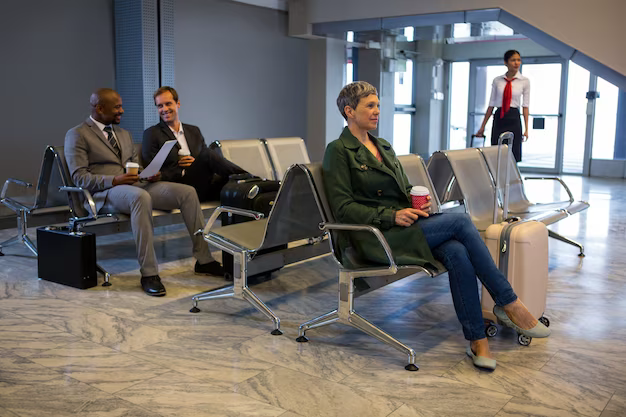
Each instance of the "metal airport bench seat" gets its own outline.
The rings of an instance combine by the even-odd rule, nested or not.
[[[211,143],[210,148],[221,153],[225,158],[258,177],[271,180],[281,181],[290,165],[311,162],[303,139],[298,137],[286,137],[284,138],[253,139],[231,140],[222,140]]]
[[[521,174],[512,155],[509,155],[509,162],[508,162],[510,182],[509,189],[509,212],[512,214],[533,212],[551,210],[564,210],[571,215],[589,208],[589,203],[584,201],[575,201],[571,191],[562,179],[557,177],[525,177],[524,180],[533,180],[556,181],[561,185],[568,195],[569,199],[567,200],[548,203],[534,203],[529,200],[525,194],[524,185]],[[487,163],[488,168],[494,179],[496,177],[497,163],[497,147],[484,147],[479,149]],[[504,163],[501,163],[501,173],[503,179],[506,172]],[[508,151],[503,153],[508,156]]]
[[[59,192],[58,187],[62,186],[59,171],[54,169],[55,159],[50,149],[45,149],[37,183],[33,195],[9,195],[9,190],[15,186],[21,187],[21,191],[32,188],[32,184],[18,179],[10,178],[5,181],[0,196],[0,203],[15,212],[17,219],[17,235],[5,241],[0,244],[0,254],[2,254],[2,248],[13,244],[24,243],[35,255],[39,255],[36,246],[27,235],[27,217],[32,216],[42,216],[59,213],[65,218],[69,208],[65,194]]]
[[[209,291],[192,297],[193,306],[190,312],[195,313],[199,312],[198,301],[229,297],[246,300],[273,322],[272,334],[276,335],[283,334],[280,330],[280,320],[253,292],[248,286],[248,276],[255,274],[256,266],[270,265],[274,268],[293,263],[329,252],[328,241],[324,239],[325,232],[319,229],[319,225],[322,221],[314,196],[310,191],[307,174],[298,166],[294,164],[286,173],[268,217],[264,218],[261,213],[229,207],[220,206],[213,213],[204,230],[204,238],[211,245],[233,255],[234,261],[233,275],[234,279],[233,285]],[[215,227],[219,215],[224,212],[252,217],[254,221]],[[261,250],[278,247],[286,244],[290,245],[285,249],[259,254]]]
[[[120,213],[98,214],[92,195],[88,190],[75,186],[71,177],[64,154],[64,146],[48,146],[46,151],[52,153],[60,172],[61,184],[61,191],[67,192],[67,201],[69,205],[70,213],[69,224],[71,229],[87,231],[100,235],[112,234],[131,231],[130,216]],[[183,222],[179,208],[171,211],[157,210],[152,211],[154,226],[160,226]],[[213,211],[218,204],[217,202],[208,202],[201,205],[205,215]],[[110,274],[100,267],[98,268],[105,276],[104,287],[109,285]],[[87,210],[83,204],[85,200],[91,209]]]
[[[340,224],[336,222],[328,204],[323,183],[323,175],[321,163],[298,165],[306,174],[323,222],[322,229],[329,232],[332,254],[339,267],[339,283],[338,308],[300,325],[298,342],[307,342],[306,331],[333,323],[340,323],[354,327],[407,355],[408,363],[404,368],[414,372],[419,369],[415,362],[415,351],[402,343],[355,312],[355,298],[415,273],[422,272],[432,277],[446,270],[442,265],[437,265],[437,271],[432,271],[417,265],[397,265],[393,258],[392,252],[382,233],[375,227],[368,225]],[[337,234],[352,231],[368,232],[374,234],[387,255],[389,263],[384,265],[371,263],[359,257],[355,250],[347,248],[342,255],[336,246]],[[422,159],[416,155],[408,155],[399,158],[412,184],[427,186],[431,191],[431,195],[435,196],[433,189]]]
[[[428,171],[435,185],[436,191],[444,204],[453,199],[462,201],[465,210],[471,217],[478,230],[483,232],[493,221],[493,213],[495,190],[494,178],[481,151],[477,148],[467,148],[469,149],[438,151],[432,154],[428,164]],[[511,214],[523,219],[540,221],[548,226],[569,216],[569,212],[561,206],[563,201],[556,205],[547,205],[543,211],[536,207],[531,210]],[[520,188],[510,195],[510,207],[518,208],[523,207],[520,201],[521,196],[524,195],[523,184],[515,186]],[[580,251],[579,256],[584,256],[584,249],[581,244],[549,230],[550,236],[578,247]],[[500,206],[498,217],[502,217],[501,201]],[[506,148],[502,151],[506,153]]]

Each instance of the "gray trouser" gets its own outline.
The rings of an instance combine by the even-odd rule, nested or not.
[[[107,195],[106,202],[101,212],[113,212],[129,214],[131,218],[131,226],[136,245],[138,259],[142,276],[149,276],[158,275],[158,264],[153,243],[154,234],[153,230],[152,209],[171,210],[179,208],[193,243],[193,255],[201,265],[213,260],[207,245],[201,234],[195,235],[196,230],[204,228],[204,221],[198,198],[194,188],[187,185],[162,181],[151,183],[138,183],[134,185],[118,185],[110,189]]]

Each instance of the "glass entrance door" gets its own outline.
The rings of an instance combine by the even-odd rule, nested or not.
[[[529,128],[529,140],[522,145],[522,160],[518,165],[521,169],[529,171],[555,174],[559,172],[562,165],[563,143],[563,105],[564,87],[562,82],[566,77],[563,62],[558,59],[543,59],[523,58],[522,74],[529,78],[531,82]],[[482,60],[472,62],[470,70],[470,99],[468,146],[472,146],[471,135],[479,128],[489,104],[492,82],[495,77],[506,73],[506,67],[497,60]],[[485,146],[489,146],[493,119],[493,115],[485,129]],[[522,119],[522,131],[524,126]]]

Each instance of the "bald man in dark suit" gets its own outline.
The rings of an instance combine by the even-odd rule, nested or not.
[[[212,258],[206,243],[201,235],[195,235],[196,231],[204,227],[204,220],[198,199],[194,189],[186,185],[160,181],[160,174],[141,182],[138,175],[125,173],[125,163],[139,161],[130,133],[118,126],[124,112],[120,95],[112,89],[104,88],[96,91],[90,98],[91,116],[82,123],[67,132],[65,140],[65,155],[70,173],[75,184],[86,189],[92,193],[98,212],[129,213],[140,266],[142,288],[148,295],[161,296],[167,294],[158,274],[158,264],[153,244],[152,208],[165,210],[180,209],[193,243],[193,255],[197,260],[194,272],[204,274],[223,275],[223,270],[220,264]]]

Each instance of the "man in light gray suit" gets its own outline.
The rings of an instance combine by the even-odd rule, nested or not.
[[[160,173],[144,182],[140,182],[139,175],[125,173],[125,164],[132,161],[138,164],[139,160],[129,132],[117,126],[124,112],[121,98],[115,90],[103,88],[90,95],[91,116],[82,123],[68,131],[65,138],[65,153],[70,173],[75,184],[90,191],[94,198],[97,210],[104,213],[129,213],[140,266],[142,288],[148,295],[163,296],[166,292],[158,274],[158,265],[153,244],[153,232],[152,209],[172,210],[179,208],[193,243],[193,255],[197,260],[194,268],[196,273],[223,276],[223,267],[213,259],[201,235],[193,234],[204,227],[204,220],[197,195],[193,187],[182,184],[160,181]]]

